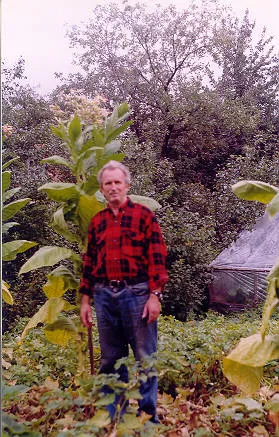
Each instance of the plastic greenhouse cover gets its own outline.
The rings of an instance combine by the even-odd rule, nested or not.
[[[212,267],[213,281],[209,286],[210,298],[210,306],[219,310],[227,309],[232,310],[242,309],[248,306],[253,306],[265,299],[267,283],[266,276],[279,255],[279,214],[272,219],[266,214],[259,220],[251,231],[243,231],[240,235],[237,241],[233,242],[231,246],[220,253],[210,265]]]
[[[220,266],[235,267],[257,269],[270,269],[279,255],[279,213],[272,219],[266,214],[259,220],[251,231],[243,231],[238,238],[230,247],[223,250],[210,265],[214,267]]]

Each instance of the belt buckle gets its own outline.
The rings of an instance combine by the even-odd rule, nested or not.
[[[122,281],[118,280],[110,280],[109,282],[109,286],[113,288],[118,288],[120,285]]]

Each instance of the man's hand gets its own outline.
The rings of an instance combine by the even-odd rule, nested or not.
[[[93,321],[92,316],[92,311],[90,303],[90,296],[84,295],[82,295],[80,311],[80,317],[82,324],[88,328],[92,326]]]
[[[161,305],[159,300],[157,296],[153,294],[150,294],[148,301],[146,302],[142,316],[142,320],[147,318],[147,324],[149,324],[157,320],[161,310]],[[158,291],[160,290],[155,290]]]

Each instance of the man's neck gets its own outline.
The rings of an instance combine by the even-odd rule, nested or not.
[[[116,216],[120,213],[119,212],[120,208],[127,202],[127,196],[125,200],[123,203],[119,204],[120,203],[110,203],[109,206],[111,209],[115,217]]]

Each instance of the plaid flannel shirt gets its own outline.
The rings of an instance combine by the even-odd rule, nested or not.
[[[159,288],[163,288],[168,279],[166,268],[166,258],[167,252],[162,236],[160,227],[152,211],[140,204],[134,203],[128,198],[124,205],[120,208],[118,216],[114,216],[112,210],[108,207],[95,215],[90,224],[88,232],[88,243],[87,250],[83,259],[83,274],[80,288],[80,292],[91,296],[93,293],[94,283],[104,280],[127,280],[133,278],[148,278],[149,286],[150,291]]]

